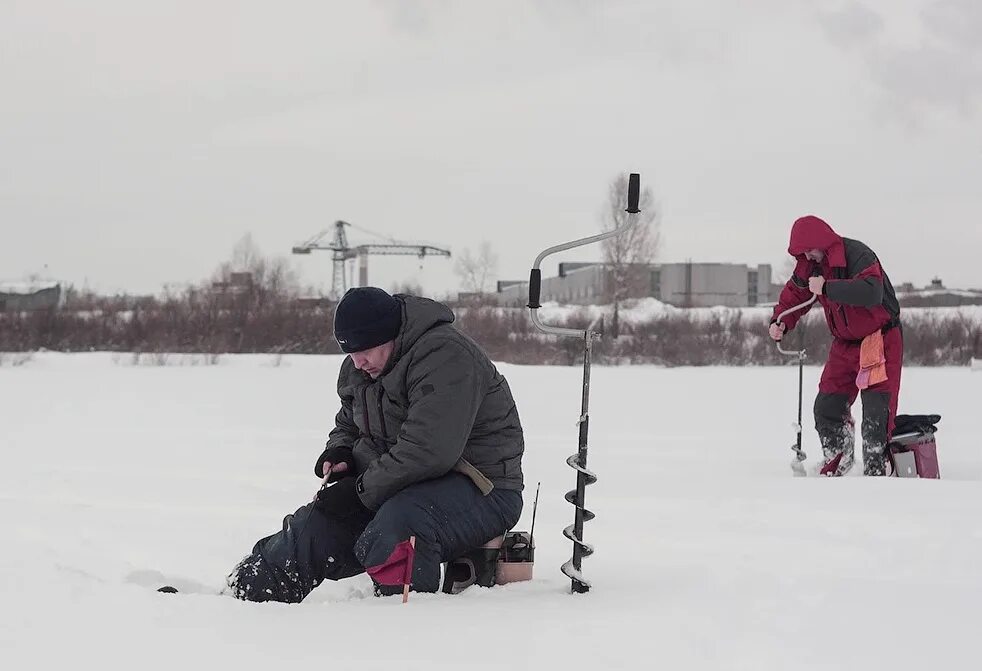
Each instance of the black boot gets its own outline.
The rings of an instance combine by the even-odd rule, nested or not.
[[[861,429],[863,444],[864,476],[883,476],[887,475],[886,452],[886,447],[888,440],[888,428],[890,395],[886,392],[871,392],[863,390],[862,394],[863,408],[863,418]]]
[[[838,477],[847,474],[854,464],[855,428],[849,406],[849,398],[843,394],[831,394],[819,393],[816,399],[814,408],[816,428],[822,446],[825,463],[821,473],[825,475]]]

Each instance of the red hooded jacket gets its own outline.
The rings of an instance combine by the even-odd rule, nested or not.
[[[879,329],[899,323],[900,308],[890,281],[872,250],[861,242],[839,236],[823,219],[808,215],[795,221],[791,231],[789,253],[799,259],[794,272],[783,289],[773,314],[774,319],[783,311],[808,300],[812,295],[808,287],[808,277],[819,273],[827,280],[818,301],[824,309],[827,322],[833,336],[844,340],[857,341]],[[807,310],[800,310],[785,317],[783,321],[790,332]],[[825,255],[819,264],[805,259],[805,253],[813,249],[822,249]]]

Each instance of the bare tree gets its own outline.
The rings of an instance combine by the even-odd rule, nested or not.
[[[485,293],[497,271],[498,257],[488,241],[482,241],[479,246],[476,254],[472,253],[470,249],[466,249],[459,255],[454,269],[461,281],[463,287],[466,291],[476,293]]]
[[[651,187],[644,187],[640,194],[639,207],[641,211],[637,216],[640,220],[623,234],[605,240],[601,243],[606,274],[605,296],[613,305],[613,319],[611,331],[614,337],[619,336],[619,310],[621,302],[628,297],[648,296],[650,285],[650,265],[656,257],[660,240],[660,219]],[[609,231],[627,224],[629,215],[626,210],[629,174],[623,172],[609,184],[607,201],[603,214],[603,231]]]
[[[219,265],[213,276],[213,281],[227,285],[231,282],[233,273],[248,273],[250,282],[248,294],[252,302],[262,304],[271,298],[294,297],[299,291],[299,283],[297,275],[286,258],[281,256],[266,257],[258,247],[250,234],[246,234],[235,244],[230,260]]]
[[[237,242],[233,249],[231,261],[233,270],[245,272],[249,272],[264,261],[262,253],[254,241],[251,233],[247,233]]]

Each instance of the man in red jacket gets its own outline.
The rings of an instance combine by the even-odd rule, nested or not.
[[[882,334],[886,379],[862,389],[863,420],[862,427],[864,475],[886,475],[886,446],[892,433],[900,385],[903,343],[899,304],[890,281],[873,251],[862,242],[841,237],[823,220],[814,216],[805,216],[795,221],[791,231],[789,253],[798,260],[794,273],[782,291],[769,328],[770,338],[779,340],[796,325],[807,309],[800,310],[785,317],[782,323],[776,323],[776,316],[787,309],[804,302],[813,294],[817,295],[833,338],[814,406],[815,420],[825,459],[822,475],[842,476],[853,466],[855,433],[851,407],[859,391],[856,380],[860,370],[860,351],[863,340],[877,332]]]

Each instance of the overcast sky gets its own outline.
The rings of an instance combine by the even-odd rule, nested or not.
[[[498,250],[500,278],[526,278],[533,258],[543,247],[596,232],[609,181],[622,171],[639,171],[661,206],[663,243],[659,259],[783,264],[790,225],[802,213],[821,215],[841,234],[863,240],[875,250],[894,281],[924,284],[937,274],[951,287],[982,286],[982,4],[976,0],[807,1],[803,0],[604,0],[296,2],[89,0],[0,0],[0,279],[19,279],[32,272],[106,291],[150,292],[207,277],[247,232],[267,255],[288,255],[291,246],[342,219],[396,238],[442,245],[457,253],[487,240]],[[369,281],[387,287],[405,275],[437,294],[455,285],[451,261],[373,257]],[[328,286],[329,254],[290,258],[305,284]],[[371,242],[371,237],[352,230],[351,242]],[[589,251],[562,258],[595,258]]]

